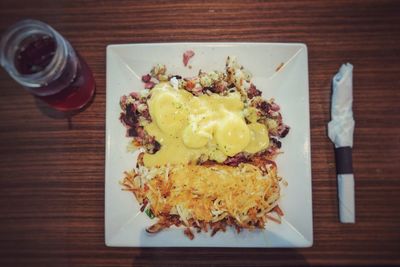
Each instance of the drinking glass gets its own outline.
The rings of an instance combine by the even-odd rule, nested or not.
[[[11,26],[2,36],[0,42],[0,64],[9,74],[14,80],[20,84],[28,91],[45,102],[50,106],[61,111],[74,111],[83,108],[93,97],[95,90],[95,82],[91,71],[84,59],[77,53],[66,39],[61,36],[58,32],[48,25],[40,21],[34,20],[23,20]]]

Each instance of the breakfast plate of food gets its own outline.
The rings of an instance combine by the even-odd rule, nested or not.
[[[109,246],[158,247],[184,246],[197,247],[309,247],[313,241],[312,218],[309,108],[307,47],[303,44],[255,43],[168,43],[164,44],[141,44],[111,45],[107,47],[106,158],[105,183],[105,243]]]

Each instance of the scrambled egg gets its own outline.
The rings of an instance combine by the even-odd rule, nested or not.
[[[173,88],[169,83],[165,82],[156,85],[151,92],[151,96],[148,102],[152,122],[145,125],[145,130],[161,144],[161,148],[156,154],[145,154],[143,159],[145,166],[150,167],[168,164],[185,164],[196,161],[201,157],[219,162],[223,162],[228,156],[233,156],[240,152],[256,153],[268,147],[269,143],[268,131],[265,125],[255,122],[246,125],[243,112],[244,105],[238,92],[229,93],[225,97],[217,94],[194,96],[185,90]]]

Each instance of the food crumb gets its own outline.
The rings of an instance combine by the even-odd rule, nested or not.
[[[193,50],[187,50],[187,51],[183,53],[183,62],[184,66],[187,66],[189,61],[195,54]],[[189,68],[191,67],[189,64]]]
[[[281,62],[275,70],[277,73],[284,65],[283,61],[282,64]]]

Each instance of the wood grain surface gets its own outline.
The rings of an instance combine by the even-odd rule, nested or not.
[[[158,1],[138,1],[0,0],[0,33],[17,20],[28,18],[40,19],[50,24],[66,37],[87,61],[94,73],[97,85],[97,92],[92,106],[68,120],[59,116],[52,115],[11,79],[4,71],[0,69],[0,266],[226,266],[379,265],[400,265],[400,1],[394,1],[216,1],[188,0],[180,2]],[[207,249],[191,248],[173,249],[107,248],[104,243],[105,77],[105,49],[108,44],[148,42],[177,42],[182,41],[249,41],[272,42],[305,42],[309,52],[314,228],[314,247],[305,249]],[[330,118],[329,112],[332,76],[343,62],[354,63],[354,110],[356,122],[354,152],[354,165],[356,180],[356,198],[357,224],[339,224],[333,147],[326,134],[326,125]]]

